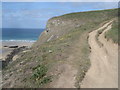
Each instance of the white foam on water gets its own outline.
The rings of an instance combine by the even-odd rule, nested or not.
[[[0,42],[36,42],[38,40],[0,40]]]

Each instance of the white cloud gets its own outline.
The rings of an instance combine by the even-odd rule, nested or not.
[[[3,2],[119,2],[119,0],[0,0]]]

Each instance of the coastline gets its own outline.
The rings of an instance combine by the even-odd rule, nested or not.
[[[20,47],[24,46],[31,47],[35,41],[29,41],[25,40],[27,41],[23,40],[15,40],[9,41],[5,40],[7,41],[1,41],[0,44],[1,42],[0,51],[0,62],[2,60],[6,60],[4,59],[8,56],[7,55],[11,53],[15,48],[3,47],[6,46],[12,46],[12,45]]]

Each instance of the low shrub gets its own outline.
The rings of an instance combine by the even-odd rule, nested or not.
[[[37,67],[33,68],[33,72],[34,71],[32,76],[34,76],[32,77],[36,80],[38,80],[42,78],[46,75],[47,71],[47,67],[44,65],[38,65]]]

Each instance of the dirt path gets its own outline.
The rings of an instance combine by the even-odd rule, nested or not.
[[[109,22],[105,24],[101,27],[98,29],[94,31],[89,34],[89,44],[91,47],[91,53],[90,58],[91,62],[91,66],[87,73],[86,74],[85,78],[84,79],[81,84],[81,88],[117,88],[118,86],[118,46],[109,41],[109,43],[104,37],[104,35],[106,31],[110,30],[112,25],[112,21]],[[104,29],[104,31],[99,35],[98,39],[103,45],[101,48],[96,40],[96,35],[99,30],[101,30]]]
[[[64,70],[62,74],[60,76],[55,83],[53,88],[75,88],[74,83],[75,85],[75,76],[77,72],[71,65],[67,64],[63,65],[62,66],[63,70]]]

